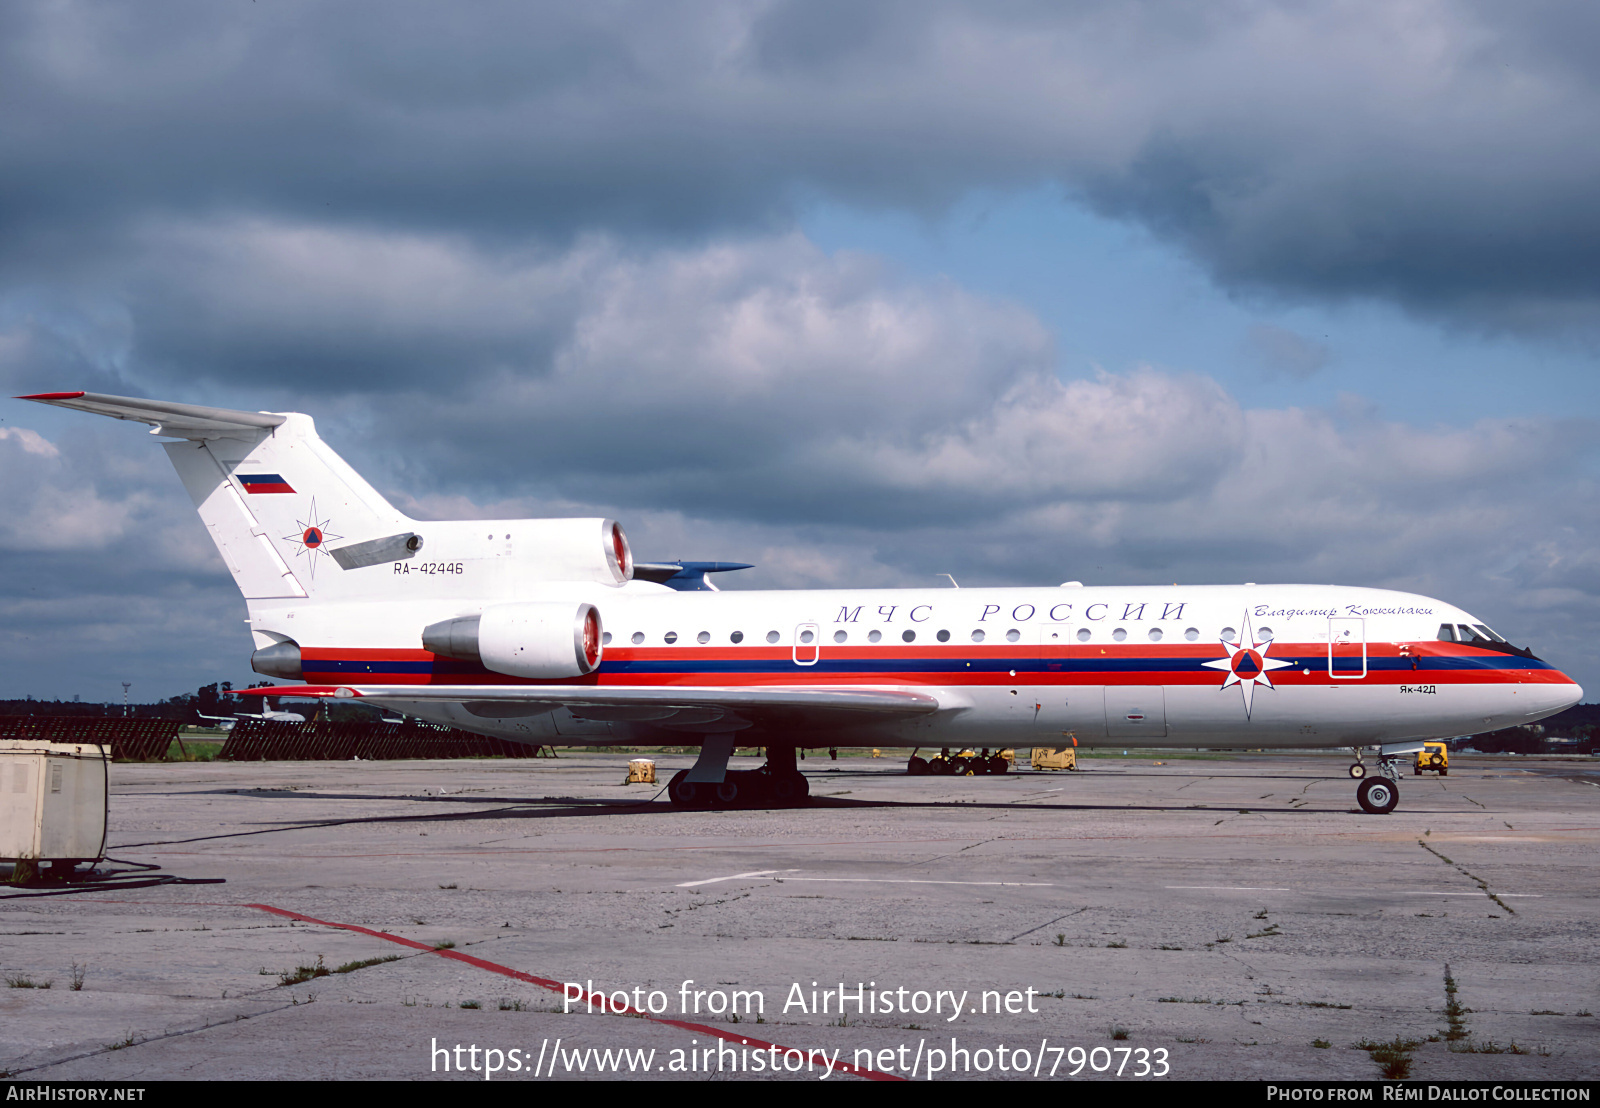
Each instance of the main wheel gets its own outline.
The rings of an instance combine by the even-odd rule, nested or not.
[[[1354,763],[1350,765],[1348,772],[1351,778],[1359,780],[1365,777],[1366,773],[1366,767],[1361,763]]]
[[[679,770],[668,783],[669,798],[674,805],[687,808],[702,805],[709,797],[709,791],[705,785],[687,781],[688,770]]]
[[[731,806],[739,801],[741,790],[739,784],[730,777],[714,786],[714,795],[719,806]]]
[[[917,756],[913,756],[908,760],[907,771],[908,775],[927,775],[930,771],[929,764],[927,760]]]
[[[1001,775],[1006,774],[1009,770],[1009,763],[1002,756],[994,755],[988,761],[988,773],[995,775]]]
[[[1396,784],[1381,777],[1365,778],[1358,787],[1357,794],[1358,801],[1363,810],[1370,814],[1387,814],[1393,811],[1397,805],[1399,797],[1399,791]]]
[[[928,761],[928,772],[933,775],[949,775],[952,771],[952,765],[950,761],[941,756],[936,756]]]

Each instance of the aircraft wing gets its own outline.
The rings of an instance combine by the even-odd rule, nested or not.
[[[844,687],[681,687],[370,685],[302,685],[262,687],[240,691],[244,695],[366,699],[385,702],[427,701],[463,704],[471,714],[484,718],[529,714],[529,709],[566,707],[577,717],[596,720],[655,722],[668,726],[690,724],[733,715],[781,726],[800,727],[840,721],[842,713],[861,721],[862,716],[913,716],[931,713],[945,706],[936,695],[911,689]]]
[[[78,391],[27,395],[18,398],[129,420],[152,424],[151,434],[198,440],[249,436],[283,424],[287,418],[281,414],[224,409]]]

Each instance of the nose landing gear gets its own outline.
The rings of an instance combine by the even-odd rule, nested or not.
[[[1358,778],[1357,799],[1362,809],[1369,814],[1388,814],[1394,810],[1399,800],[1399,773],[1396,756],[1381,754],[1381,747],[1376,776],[1367,777],[1364,768],[1359,761],[1350,767],[1351,776]]]

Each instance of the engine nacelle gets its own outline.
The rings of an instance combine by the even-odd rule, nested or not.
[[[437,655],[478,663],[495,672],[518,677],[549,680],[579,677],[592,672],[600,663],[602,652],[602,630],[598,608],[588,603],[555,601],[514,603],[489,606],[479,615],[459,617],[428,626],[422,633],[423,648]]]
[[[633,577],[633,561],[629,545],[621,525],[610,519],[580,518],[576,519],[544,519],[500,522],[480,521],[490,531],[505,529],[508,539],[514,538],[518,571],[536,580],[551,581],[587,581],[613,586],[624,584]],[[465,524],[475,530],[481,523]]]

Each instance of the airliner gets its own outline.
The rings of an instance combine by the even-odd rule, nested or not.
[[[19,397],[152,425],[246,601],[255,672],[292,683],[247,693],[370,701],[379,708],[525,744],[696,746],[700,756],[668,785],[670,801],[682,807],[788,806],[807,798],[795,751],[845,746],[910,749],[909,772],[1003,771],[1007,763],[987,751],[1018,747],[1352,749],[1359,807],[1375,815],[1393,811],[1399,800],[1399,759],[1429,740],[1528,723],[1578,703],[1583,690],[1567,676],[1458,607],[1425,596],[1368,588],[1290,584],[832,590],[719,591],[708,578],[744,563],[636,563],[620,524],[604,518],[418,521],[402,515],[323,442],[307,414],[247,412],[78,391]],[[730,770],[734,747],[765,747],[767,763],[757,770]],[[1374,751],[1376,773],[1368,774],[1362,751]]]
[[[272,710],[261,713],[238,713],[232,716],[213,716],[202,713],[196,713],[201,720],[210,721],[216,724],[216,729],[225,732],[231,732],[239,721],[245,719],[258,719],[276,722],[305,723],[306,717],[300,713]]]

